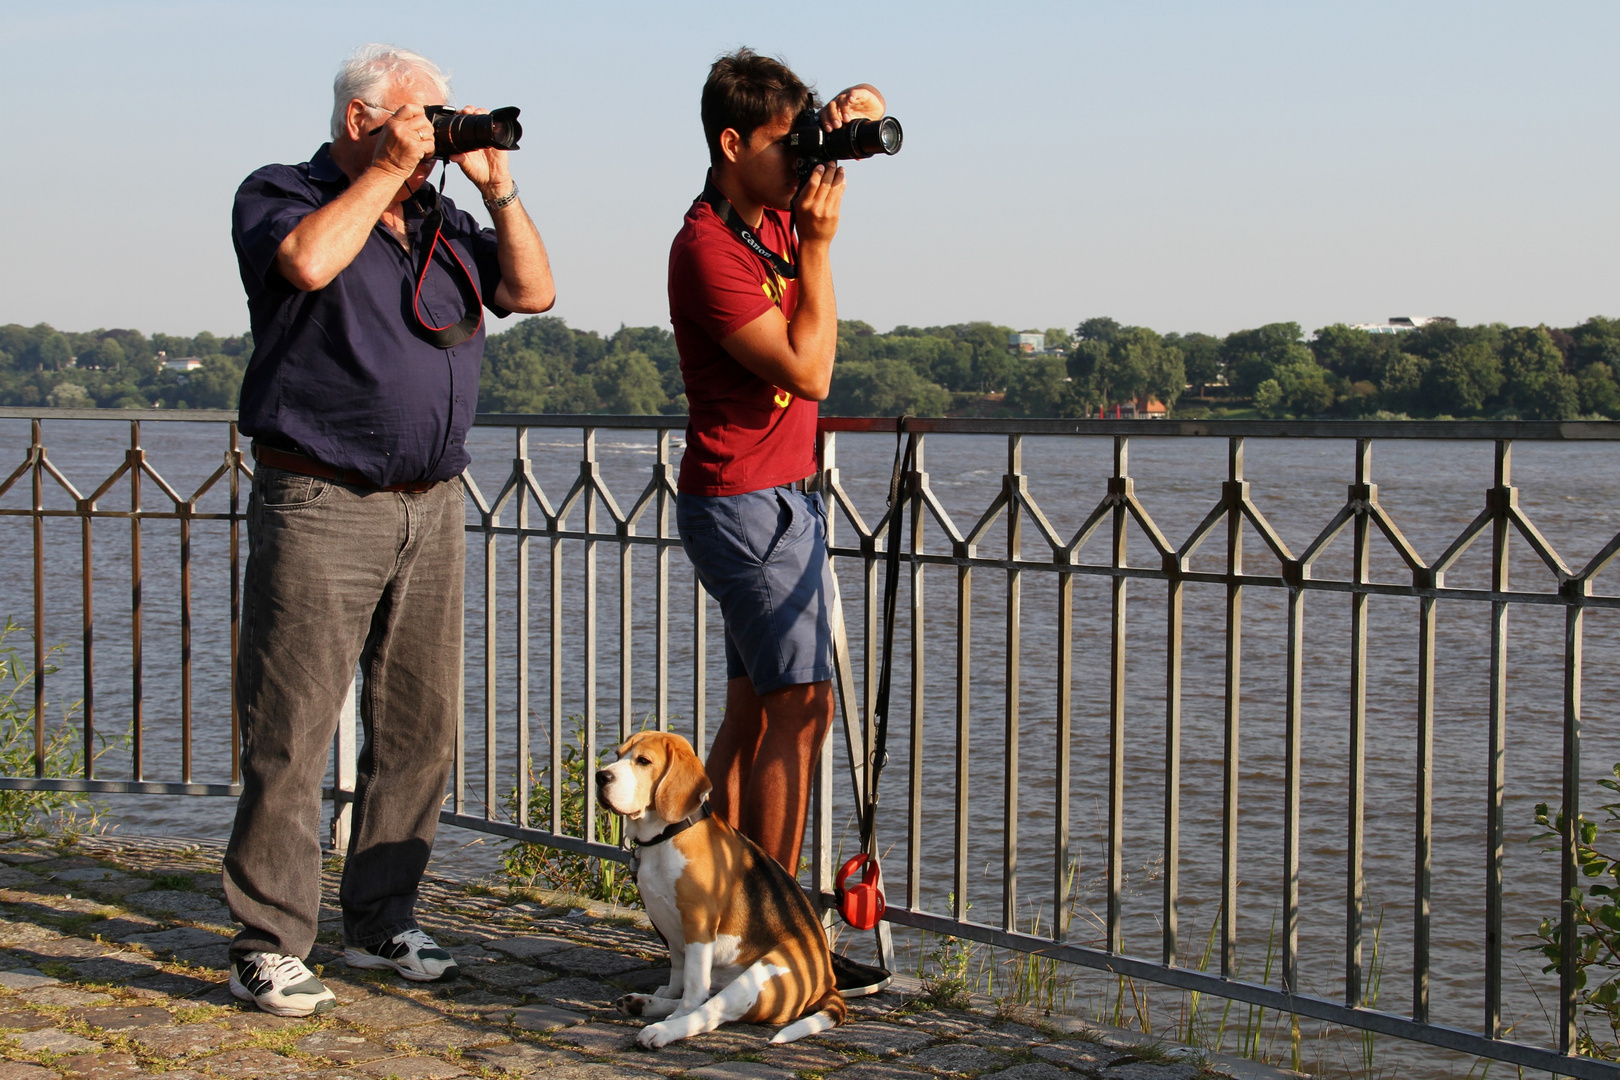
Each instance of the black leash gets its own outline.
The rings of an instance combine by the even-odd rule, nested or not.
[[[875,858],[875,819],[878,801],[878,784],[883,770],[888,763],[887,743],[894,637],[905,506],[911,497],[910,478],[915,469],[916,435],[907,431],[909,416],[897,417],[897,442],[889,494],[890,508],[882,621],[882,649],[879,680],[873,713],[875,731],[871,749],[871,777],[860,825],[862,851]]]
[[[720,219],[748,249],[768,264],[774,272],[784,279],[794,279],[798,276],[796,266],[766,246],[747,223],[743,221],[727,198],[713,185],[712,172],[706,180],[704,189],[698,200],[708,204]]]

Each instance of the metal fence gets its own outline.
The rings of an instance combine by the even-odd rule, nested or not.
[[[1620,554],[1618,535],[1579,569],[1567,565],[1520,506],[1511,471],[1514,442],[1620,440],[1619,423],[1211,421],[910,421],[907,430],[918,439],[902,559],[911,597],[900,618],[913,692],[892,738],[907,748],[908,776],[888,783],[907,873],[890,891],[889,922],[1569,1076],[1620,1077],[1620,1066],[1570,1055],[1579,1019],[1573,949],[1560,970],[1556,1048],[1509,1039],[1503,1029],[1503,884],[1510,606],[1563,607],[1562,800],[1570,823],[1580,807],[1584,612],[1620,608],[1620,597],[1595,594],[1592,580]],[[512,469],[488,493],[467,475],[469,552],[481,564],[483,627],[468,649],[475,658],[444,823],[612,859],[626,854],[598,837],[591,813],[573,833],[564,829],[563,757],[570,704],[577,704],[586,761],[600,753],[598,682],[617,682],[619,738],[635,726],[634,685],[649,683],[655,724],[670,727],[672,689],[691,702],[678,724],[703,747],[707,732],[709,615],[683,557],[674,562],[672,433],[685,418],[479,416],[478,424],[511,430]],[[230,707],[230,776],[202,784],[192,778],[191,530],[197,521],[224,531],[234,667],[245,460],[231,414],[0,409],[0,417],[33,419],[31,446],[0,488],[0,514],[31,521],[35,627],[46,620],[45,521],[65,517],[81,524],[83,741],[92,745],[97,726],[92,528],[110,518],[129,527],[132,758],[127,779],[79,778],[45,777],[44,679],[36,680],[36,776],[0,778],[0,788],[200,795],[236,794],[236,718]],[[1474,1031],[1430,1020],[1436,609],[1442,602],[1490,612],[1490,665],[1482,949],[1484,1016]],[[1404,596],[1417,604],[1410,1015],[1369,1005],[1364,840],[1369,598]],[[1299,986],[1302,709],[1306,596],[1340,594],[1350,605],[1342,997],[1309,994]],[[1280,962],[1275,980],[1242,978],[1238,964],[1240,743],[1245,591],[1274,589],[1286,602],[1286,769],[1281,827]],[[838,434],[895,432],[896,420],[822,419],[818,488],[828,502],[837,577],[862,616],[835,625],[842,745],[822,754],[812,830],[812,890],[831,904],[837,811],[860,803],[870,778],[880,564],[888,512],[864,518],[838,466]],[[1184,597],[1190,585],[1223,592],[1224,700],[1218,974],[1190,964],[1180,929]],[[1157,957],[1131,953],[1123,942],[1129,584],[1163,589],[1162,772],[1162,868]],[[1075,580],[1104,580],[1109,591],[1105,908],[1099,942],[1074,941],[1065,919],[1074,886],[1070,807]],[[1370,469],[1374,440],[1483,440],[1495,444],[1494,473],[1482,509],[1438,557],[1426,562],[1382,505]],[[155,518],[178,521],[181,761],[178,777],[152,780],[143,759],[142,528]],[[1002,726],[1000,884],[997,919],[969,919],[970,812],[984,764],[972,756],[974,609],[988,600],[1003,618]],[[1243,475],[1246,439],[1350,439],[1346,501],[1297,555],[1262,514]],[[1032,581],[1051,583],[1056,599],[1052,833],[1020,836],[1024,593]],[[1227,472],[1200,523],[1181,541],[1168,539],[1137,496],[1129,465],[1132,439],[1225,438]],[[1024,440],[1039,435],[1113,439],[1113,475],[1076,532],[1060,532],[1038,503],[1023,464]],[[930,793],[924,781],[925,577],[932,566],[954,579],[948,671],[955,679],[952,783]],[[952,518],[925,471],[927,440],[938,435],[991,435],[1005,440],[999,492],[970,525]],[[173,489],[140,448],[141,423],[186,419],[229,425],[220,466],[189,496]],[[42,420],[91,419],[129,425],[125,462],[86,495],[50,459]],[[622,501],[605,480],[598,436],[627,430],[651,434],[652,462],[632,500]],[[924,904],[924,818],[929,799],[945,801],[952,837],[948,911]],[[1039,850],[1052,869],[1048,933],[1018,929],[1019,854]],[[549,493],[536,475],[530,435],[581,431],[577,475]],[[1545,565],[1555,590],[1510,589],[1508,551],[1514,535]],[[1477,539],[1492,545],[1487,587],[1451,587],[1445,576]],[[1316,577],[1324,551],[1349,529],[1349,577]],[[1376,581],[1369,570],[1376,542],[1395,552],[1408,582]],[[1211,536],[1225,537],[1225,568],[1195,571],[1193,555]],[[330,796],[341,807],[352,782],[352,723]],[[1562,895],[1579,883],[1572,826],[1562,836]],[[531,774],[550,786],[549,820],[529,820]],[[1276,573],[1258,572],[1245,559],[1245,532],[1256,535]],[[1126,537],[1135,529],[1153,548],[1148,565],[1130,563]],[[616,654],[602,667],[599,626],[616,621]],[[549,760],[533,761],[530,716],[540,717]],[[847,763],[851,804],[837,797],[836,761]],[[599,563],[606,559],[618,588],[599,596]],[[637,554],[654,565],[650,585],[636,575]],[[585,806],[593,805],[593,769],[583,770]],[[1573,909],[1564,904],[1562,933],[1574,937]],[[690,665],[671,673],[672,644]],[[42,635],[36,633],[35,668],[46,662]],[[224,498],[224,508],[204,512],[204,497]],[[537,590],[550,606],[530,611]],[[577,685],[564,664],[578,657]]]

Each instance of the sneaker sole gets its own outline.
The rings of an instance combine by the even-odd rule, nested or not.
[[[333,998],[326,998],[307,1008],[292,1006],[276,1006],[263,1002],[242,984],[233,973],[230,977],[228,985],[231,993],[240,1000],[254,1004],[260,1010],[270,1014],[282,1017],[297,1018],[325,1013],[335,1008],[338,1002]]]
[[[374,954],[345,949],[344,962],[351,967],[372,970],[391,969],[408,980],[423,982],[454,978],[459,972],[458,965],[452,965],[439,975],[432,975],[412,970],[390,959]]]

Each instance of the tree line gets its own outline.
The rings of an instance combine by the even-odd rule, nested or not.
[[[1298,323],[1274,323],[1225,335],[1163,333],[1097,316],[1069,328],[1045,329],[1045,350],[1030,355],[1009,344],[1013,329],[986,321],[879,332],[862,321],[842,321],[832,391],[822,410],[830,415],[942,415],[1081,417],[1152,397],[1182,416],[1491,417],[1531,419],[1620,418],[1620,319],[1594,317],[1570,328],[1461,325],[1445,318],[1404,333],[1376,333],[1336,323],[1306,336]],[[135,330],[58,331],[45,324],[30,327],[0,325],[0,404],[100,407],[234,408],[252,337],[143,335]],[[622,327],[608,335],[576,329],[553,315],[525,319],[486,341],[478,405],[481,412],[679,414],[687,405],[672,333],[661,327]],[[196,370],[175,372],[162,361],[200,357]]]

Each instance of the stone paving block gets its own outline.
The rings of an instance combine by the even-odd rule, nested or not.
[[[624,993],[620,988],[600,981],[577,977],[567,977],[522,988],[523,992],[539,997],[545,1003],[588,1012],[612,1009],[613,1003]]]
[[[13,945],[25,945],[40,941],[53,940],[62,936],[50,928],[26,921],[13,921],[0,919],[0,944]]]
[[[299,1062],[260,1047],[227,1051],[199,1059],[193,1063],[200,1068],[204,1068],[215,1074],[237,1080],[254,1080],[262,1076],[281,1075],[299,1071],[302,1067]]]
[[[766,1064],[794,1072],[829,1072],[847,1065],[852,1059],[829,1048],[804,1041],[794,1043],[767,1047],[759,1053]]]
[[[140,1075],[142,1071],[136,1057],[126,1053],[105,1053],[101,1054],[80,1054],[57,1060],[53,1066],[76,1080],[129,1080]]]
[[[0,861],[13,866],[24,866],[49,861],[53,856],[38,851],[25,848],[15,848],[0,853]]]
[[[587,1062],[586,1058],[571,1051],[549,1049],[522,1042],[512,1042],[468,1051],[462,1058],[476,1064],[514,1073],[527,1074],[550,1070],[559,1066]]]
[[[386,1035],[385,1044],[395,1049],[404,1050],[410,1049],[433,1052],[495,1044],[510,1041],[510,1037],[497,1028],[488,1025],[458,1020],[446,1020],[438,1022],[401,1029]]]
[[[27,990],[59,984],[60,980],[49,976],[34,968],[19,968],[0,972],[0,987],[16,990]]]
[[[540,964],[570,974],[609,977],[649,966],[649,961],[617,952],[592,946],[576,946],[539,957]]]
[[[1098,1074],[1106,1080],[1193,1080],[1200,1075],[1201,1070],[1197,1066],[1187,1063],[1163,1063],[1136,1062],[1120,1065],[1107,1069]]]
[[[99,937],[104,941],[123,943],[133,936],[155,933],[163,930],[167,924],[129,913],[91,924],[82,931],[86,934]]]
[[[918,1048],[934,1041],[934,1036],[927,1032],[889,1024],[863,1022],[843,1026],[813,1037],[827,1044],[862,1051],[879,1056],[898,1054]]]
[[[130,1034],[130,1040],[152,1055],[170,1058],[182,1057],[210,1050],[221,1049],[242,1036],[233,1037],[229,1029],[222,1025],[211,1023],[190,1024],[144,1028]]]
[[[121,951],[97,958],[80,961],[69,965],[80,980],[116,984],[125,983],[158,973],[162,967],[159,962],[131,951]]]
[[[357,1025],[384,1032],[444,1019],[447,1013],[409,998],[389,996],[376,996],[349,1003],[342,1002],[330,1015]]]
[[[513,989],[537,984],[545,980],[549,974],[523,963],[506,962],[495,964],[487,963],[460,965],[462,973],[466,978],[494,987]]]
[[[550,1036],[556,1041],[571,1045],[591,1054],[604,1055],[622,1052],[636,1047],[635,1041],[639,1026],[633,1027],[596,1023],[560,1030]]]
[[[483,948],[498,952],[515,959],[530,960],[575,947],[576,943],[568,938],[552,935],[529,935],[520,937],[506,938],[485,942]]]
[[[1127,1050],[1108,1047],[1101,1044],[1077,1040],[1035,1046],[1032,1051],[1038,1057],[1071,1069],[1086,1070],[1097,1070],[1125,1060],[1132,1056]]]
[[[99,957],[117,950],[93,941],[75,937],[65,937],[39,944],[27,951],[40,956],[63,960],[74,959],[85,959]]]
[[[6,1011],[0,1013],[0,1029],[17,1030],[35,1030],[53,1025],[53,1018],[45,1014],[25,1011]]]
[[[482,1014],[487,1023],[508,1024],[522,1030],[544,1033],[586,1024],[590,1018],[583,1014],[546,1005],[537,1004],[512,1008],[487,1011]]]
[[[0,888],[13,888],[38,883],[41,879],[36,875],[19,868],[6,867],[0,870]]]
[[[344,1064],[357,1064],[390,1056],[391,1052],[383,1047],[359,1035],[333,1030],[324,1030],[313,1033],[294,1044],[299,1051],[323,1057]]]
[[[63,1007],[76,1007],[111,1002],[113,997],[105,993],[84,991],[63,986],[47,986],[24,992],[23,997],[30,1002],[39,1005]]]
[[[66,870],[93,868],[104,868],[104,864],[97,859],[87,856],[54,856],[35,863],[31,866],[36,872],[40,871],[55,872]]]
[[[836,1073],[838,1080],[919,1080],[931,1074],[886,1063],[862,1062],[850,1066]]]
[[[1074,1074],[1067,1070],[1043,1061],[1018,1065],[995,1072],[984,1074],[979,1080],[1074,1080]]]
[[[743,1061],[725,1061],[691,1070],[686,1075],[704,1080],[794,1080],[794,1073],[760,1063]]]
[[[942,1037],[963,1035],[982,1026],[983,1018],[964,1012],[952,1010],[930,1010],[910,1015],[908,1019],[911,1026]]]
[[[40,1066],[6,1060],[0,1060],[0,1080],[59,1080],[58,1073]]]
[[[597,1063],[561,1066],[547,1071],[545,1080],[648,1080],[656,1074],[643,1068],[615,1063],[609,1064]]]
[[[680,1045],[684,1048],[722,1056],[732,1056],[757,1053],[769,1044],[769,1039],[775,1032],[775,1028],[761,1025],[733,1023],[714,1031],[706,1032],[681,1040]]]
[[[1015,1052],[1028,1049],[1033,1045],[1046,1042],[1046,1037],[1027,1028],[1022,1029],[1031,1033],[1028,1037],[1012,1032],[987,1027],[968,1031],[958,1036],[962,1041],[978,1045]],[[1016,1028],[1022,1028],[1022,1025],[1011,1025]]]
[[[260,1011],[254,1006],[240,1002],[232,997],[231,1004],[234,1011],[219,1020],[229,1031],[240,1033],[252,1033],[278,1030],[306,1022],[308,1018],[280,1017]]]
[[[131,934],[118,939],[123,943],[140,945],[160,955],[174,952],[178,950],[205,947],[216,947],[223,953],[230,940],[222,935],[209,930],[193,927],[176,927],[156,932]]]
[[[103,866],[96,866],[47,872],[51,880],[73,884],[112,881],[137,880],[118,870]]]
[[[142,909],[168,915],[179,916],[190,920],[223,924],[230,921],[228,911],[224,905],[212,897],[200,892],[176,890],[148,890],[131,894],[123,899]]]
[[[381,1078],[396,1078],[400,1080],[443,1080],[464,1074],[464,1070],[436,1058],[420,1057],[382,1059],[360,1064],[355,1067],[357,1071]]]
[[[22,1033],[13,1037],[22,1049],[29,1052],[49,1051],[53,1053],[65,1054],[100,1048],[101,1044],[55,1027],[47,1027],[38,1030]]]
[[[973,1075],[1006,1067],[1009,1063],[1008,1058],[1002,1053],[977,1045],[957,1043],[949,1043],[923,1049],[907,1056],[907,1064],[926,1069],[933,1073],[952,1076]]]
[[[193,976],[169,972],[157,971],[132,983],[130,989],[148,993],[157,993],[174,997],[187,998],[203,994],[218,988],[222,985]]]
[[[153,1006],[113,1007],[79,1009],[68,1013],[71,1018],[103,1030],[115,1032],[171,1025],[174,1019],[168,1011]]]

